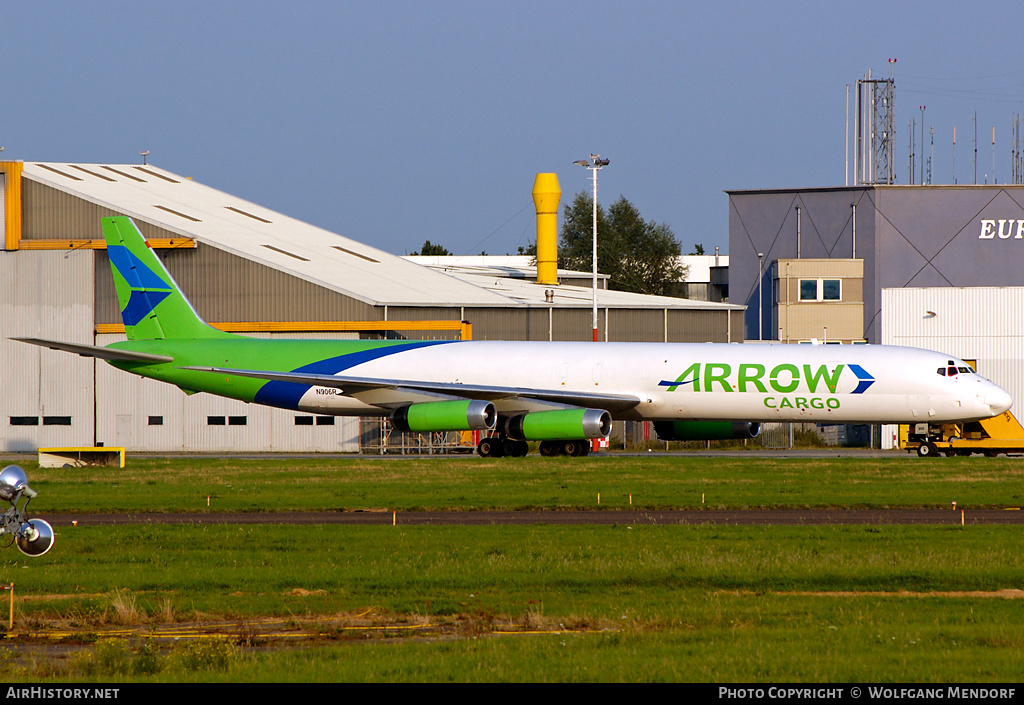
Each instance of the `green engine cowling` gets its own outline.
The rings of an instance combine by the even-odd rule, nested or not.
[[[659,439],[663,441],[725,440],[750,439],[758,436],[760,429],[760,423],[754,422],[736,422],[688,421],[658,421],[652,422]]]
[[[566,409],[529,413],[510,417],[505,424],[506,435],[510,438],[521,440],[572,440],[602,438],[607,436],[611,429],[611,417],[607,411],[598,409]]]
[[[458,400],[454,401],[430,402],[419,403],[401,407],[393,411],[390,417],[391,423],[397,430],[419,432],[485,430],[495,427],[497,416],[493,403],[480,400]]]

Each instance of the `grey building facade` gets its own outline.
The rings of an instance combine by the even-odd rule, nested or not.
[[[748,306],[743,322],[746,339],[777,339],[777,296],[772,264],[783,259],[863,259],[863,341],[881,344],[881,289],[931,287],[1007,287],[1024,285],[1024,185],[971,185],[967,186],[875,186],[727,191],[729,202],[730,301]]]

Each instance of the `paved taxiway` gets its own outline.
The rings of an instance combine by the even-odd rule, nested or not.
[[[288,524],[399,525],[408,526],[431,525],[468,526],[491,525],[697,525],[704,524],[727,525],[949,525],[1024,524],[1024,511],[1001,509],[965,509],[962,515],[960,509],[756,509],[752,510],[689,510],[491,511],[393,512],[389,510],[338,512],[236,513],[102,514],[36,514],[56,527],[90,526],[161,524]]]

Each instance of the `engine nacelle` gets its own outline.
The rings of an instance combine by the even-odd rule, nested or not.
[[[510,438],[521,440],[572,440],[602,438],[608,436],[611,430],[611,417],[607,411],[598,409],[566,409],[531,413],[510,417],[505,424],[506,435]]]
[[[726,422],[704,421],[654,421],[653,425],[659,439],[663,441],[725,440],[750,439],[757,437],[760,431],[760,422]]]
[[[391,423],[397,430],[420,432],[486,430],[493,428],[498,418],[493,403],[480,400],[456,400],[454,401],[428,402],[409,405],[394,410],[390,417]]]

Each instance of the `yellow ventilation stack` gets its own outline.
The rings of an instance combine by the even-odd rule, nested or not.
[[[532,193],[537,215],[537,237],[536,241],[537,257],[537,284],[557,285],[557,215],[560,198],[560,189],[556,173],[539,173],[536,177]]]

